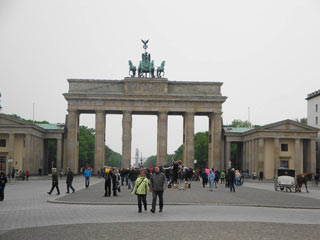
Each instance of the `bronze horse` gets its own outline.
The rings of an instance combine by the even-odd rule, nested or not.
[[[307,174],[303,173],[301,174],[296,176],[296,192],[301,192],[302,185],[304,184],[306,189],[306,192],[309,193],[307,186],[307,182],[311,180],[312,178],[312,174],[310,173]]]

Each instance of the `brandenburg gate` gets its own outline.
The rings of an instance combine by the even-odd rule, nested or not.
[[[99,169],[104,166],[105,154],[105,141],[106,119],[106,114],[122,114],[122,167],[127,168],[131,166],[132,115],[136,114],[145,115],[157,115],[157,165],[166,165],[167,153],[167,141],[168,115],[183,115],[183,161],[185,166],[194,167],[194,119],[196,115],[208,116],[209,126],[208,168],[224,169],[223,153],[222,124],[221,118],[222,106],[226,99],[221,93],[222,82],[169,81],[161,76],[163,71],[164,61],[157,70],[157,76],[154,76],[153,61],[150,61],[150,54],[145,52],[139,65],[137,78],[135,75],[135,68],[129,60],[132,76],[119,80],[100,80],[78,79],[69,79],[69,91],[63,95],[68,102],[67,127],[66,158],[63,166],[69,166],[76,174],[79,169],[78,163],[79,149],[78,139],[79,131],[79,114],[84,113],[95,114],[95,151],[94,168]],[[146,51],[146,41],[144,47]],[[149,72],[150,77],[146,76]]]

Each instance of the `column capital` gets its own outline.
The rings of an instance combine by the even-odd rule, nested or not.
[[[68,113],[78,113],[78,110],[74,109],[67,109]]]

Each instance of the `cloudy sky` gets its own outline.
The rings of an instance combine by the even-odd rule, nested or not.
[[[223,106],[223,120],[226,125],[234,119],[247,120],[249,106],[251,123],[262,125],[285,119],[292,119],[306,117],[306,95],[320,88],[320,0],[270,0],[262,1],[250,0],[209,1],[167,0],[156,1],[60,0],[0,0],[0,76],[3,112],[10,114],[14,113],[28,119],[32,119],[32,107],[35,102],[35,120],[47,120],[51,122],[64,122],[67,108],[67,104],[62,94],[68,91],[67,78],[108,79],[122,79],[128,75],[128,58],[137,64],[143,50],[140,39],[149,39],[149,51],[156,64],[166,59],[166,76],[169,80],[182,81],[223,81],[222,93],[229,98]],[[133,131],[132,156],[138,147],[145,157],[156,153],[156,116],[133,116]],[[108,115],[107,120],[106,139],[107,145],[121,153],[121,115]],[[169,117],[168,152],[172,153],[182,142],[182,117]],[[208,119],[204,117],[196,117],[195,132],[208,130]],[[94,127],[94,115],[81,115],[80,124]]]

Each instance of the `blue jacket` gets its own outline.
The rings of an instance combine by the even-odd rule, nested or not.
[[[91,177],[91,170],[85,170],[83,174],[84,177]]]
[[[213,182],[215,178],[215,175],[212,171],[209,175],[209,181],[212,182]]]

